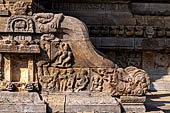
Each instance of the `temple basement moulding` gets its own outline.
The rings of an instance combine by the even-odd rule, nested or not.
[[[84,23],[78,19],[70,16],[66,16],[62,13],[49,13],[49,9],[45,8],[40,5],[41,1],[21,0],[1,0],[0,21],[0,85],[0,108],[0,112],[25,113],[112,113],[135,112],[145,112],[146,110],[144,103],[146,99],[145,95],[148,91],[150,87],[150,77],[145,71],[134,66],[129,66],[125,68],[118,67],[118,65],[109,59],[95,48],[90,41],[88,29]],[[149,39],[152,39],[154,31],[152,27],[147,27],[146,34]],[[128,4],[129,0],[122,1]],[[128,30],[128,36],[132,33]],[[140,31],[136,34],[142,35]]]

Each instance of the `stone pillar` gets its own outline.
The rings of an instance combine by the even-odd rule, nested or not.
[[[4,57],[5,62],[4,67],[4,76],[6,81],[11,82],[11,61],[9,56],[5,56],[7,57]]]
[[[34,64],[33,58],[30,57],[28,63],[28,81],[30,82],[34,82],[35,78],[34,77],[34,67],[35,69]]]

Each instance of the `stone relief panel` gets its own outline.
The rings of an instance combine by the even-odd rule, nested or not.
[[[129,67],[125,69],[119,67],[103,55],[97,53],[99,53],[93,46],[89,40],[87,29],[85,25],[80,21],[74,18],[65,16],[62,14],[43,13],[39,13],[32,16],[11,16],[8,22],[7,31],[11,37],[12,33],[19,36],[22,35],[31,35],[35,36],[29,40],[25,38],[21,40],[17,38],[12,38],[8,40],[0,40],[1,45],[0,51],[5,54],[11,54],[12,50],[7,48],[17,48],[15,52],[17,54],[32,54],[34,57],[30,60],[25,60],[28,65],[26,70],[33,73],[28,76],[25,71],[20,75],[22,79],[22,77],[27,76],[28,78],[27,82],[23,81],[25,85],[25,91],[33,91],[34,87],[40,85],[35,89],[43,93],[47,92],[51,93],[68,92],[87,92],[94,93],[99,92],[108,94],[116,96],[125,95],[144,95],[150,86],[150,80],[148,75],[145,71],[135,68],[138,67],[142,67],[140,61],[141,57],[140,53],[126,54],[127,58],[122,58],[126,55],[115,55],[116,60],[120,65],[122,62],[127,64],[127,66],[137,66],[135,67]],[[20,81],[15,83],[11,80],[11,76],[15,76],[15,73],[11,75],[11,74],[6,71],[13,69],[12,58],[10,57],[5,61],[10,63],[5,69],[5,74],[3,75],[8,76],[8,81],[2,80],[6,85],[6,90],[11,91],[18,87],[21,83]],[[129,27],[125,28],[121,26],[118,33],[120,35],[124,35],[124,33],[130,36],[135,32],[133,28]],[[8,41],[12,43],[3,43]],[[23,50],[19,48],[28,48]],[[23,70],[22,67],[19,67],[20,70]],[[35,52],[31,51],[35,49],[36,48]],[[122,64],[123,66],[126,64]]]
[[[152,80],[152,85],[151,90],[169,90],[169,88],[166,88],[167,84],[169,83],[170,71],[170,61],[169,63],[170,59],[169,52],[161,51],[146,51],[142,53],[144,54],[143,55],[142,66],[145,71],[150,74],[151,82]]]
[[[63,14],[55,14],[55,15],[51,13],[45,13],[47,14],[41,13],[37,13],[39,14],[36,14],[35,13],[34,18],[37,24],[35,25],[37,25],[36,28],[37,32],[43,33],[56,32],[57,32],[59,25],[60,22],[63,16]]]
[[[155,60],[155,70],[167,70],[170,65],[170,61],[168,60],[170,60],[170,56],[168,54],[164,53],[160,54],[162,53],[158,53],[157,55],[156,53]]]
[[[23,1],[19,1],[15,3],[13,7],[13,15],[31,15],[32,13],[32,8],[31,3]]]
[[[74,92],[87,91],[87,87],[89,82],[89,69],[79,69],[71,68],[63,69],[51,67],[47,68],[50,70],[50,75],[41,75],[39,81],[40,79],[40,84],[42,85],[42,89],[43,91],[52,92]]]
[[[51,65],[54,67],[71,67],[72,65],[73,60],[74,62],[73,54],[70,47],[67,43],[63,42],[62,43],[59,39],[59,41],[52,42],[51,47],[52,47],[51,50],[51,59],[53,63]]]
[[[144,52],[143,57],[143,67],[144,69],[149,71],[149,69],[151,73],[153,71],[162,72],[166,72],[168,75],[167,71],[170,65],[169,59],[170,59],[169,53],[167,52],[158,52],[146,51],[148,52]]]
[[[115,58],[115,62],[121,67],[125,68],[129,66],[134,66],[140,68],[142,68],[142,53],[141,52],[129,51],[116,51],[115,55],[116,57]]]
[[[34,24],[32,18],[24,16],[18,16],[16,17],[12,16],[12,18],[11,16],[9,20],[8,18],[8,24],[7,31],[10,32],[28,32],[33,33],[34,31]]]

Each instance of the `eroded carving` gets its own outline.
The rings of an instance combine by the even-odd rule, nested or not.
[[[18,17],[19,16],[15,17],[17,16],[12,16],[8,21],[7,33],[8,32],[26,32],[33,33],[34,31],[34,25],[33,21],[31,17],[20,16]]]
[[[100,69],[97,69],[97,72],[94,71],[90,81],[91,81],[91,85],[90,90],[93,91],[100,91],[98,92],[102,91],[103,87],[103,80],[102,75],[98,74],[100,73]]]
[[[63,16],[63,14],[55,14],[49,13],[43,14],[45,13],[41,13],[34,15],[34,18],[37,23],[37,32],[46,33],[52,32],[56,32],[59,26],[61,20]]]
[[[60,41],[62,40],[59,40],[52,43],[53,50],[52,48],[52,57],[51,61],[52,59],[52,64],[50,64],[54,67],[71,67],[72,65],[73,59],[73,55],[71,49],[67,43],[63,42]],[[55,52],[57,53],[54,53]]]
[[[75,88],[75,92],[77,92],[81,91],[86,90],[87,86],[89,82],[88,74],[87,70],[81,70],[79,74],[77,74],[76,79]]]
[[[13,7],[14,7],[14,15],[30,15],[31,13],[31,4],[27,2],[23,1],[19,1],[15,3]]]

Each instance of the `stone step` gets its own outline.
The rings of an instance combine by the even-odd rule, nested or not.
[[[46,113],[47,109],[46,105],[40,98],[39,94],[35,92],[0,92],[0,113]]]
[[[145,105],[147,109],[147,113],[170,113],[170,91],[159,91],[157,92],[152,92],[149,94],[148,94],[146,103],[145,104]]]
[[[64,94],[57,94],[49,95],[48,101],[50,102],[49,106],[53,111],[51,112],[55,113],[59,113],[57,112],[64,113],[62,112],[67,113],[121,113],[121,107],[120,103],[116,100],[116,98],[109,96],[94,96],[83,93],[83,94]],[[53,97],[53,100],[49,98]]]
[[[170,82],[162,81],[158,81],[160,82],[152,82],[151,85],[151,91],[170,91],[170,87],[168,86],[170,86]]]
[[[20,103],[10,104],[12,103],[7,104],[3,103],[5,104],[0,104],[0,113],[5,112],[10,112],[15,113],[13,112],[22,113],[46,113],[46,105],[44,104],[35,104],[37,105],[33,104],[24,104]]]

